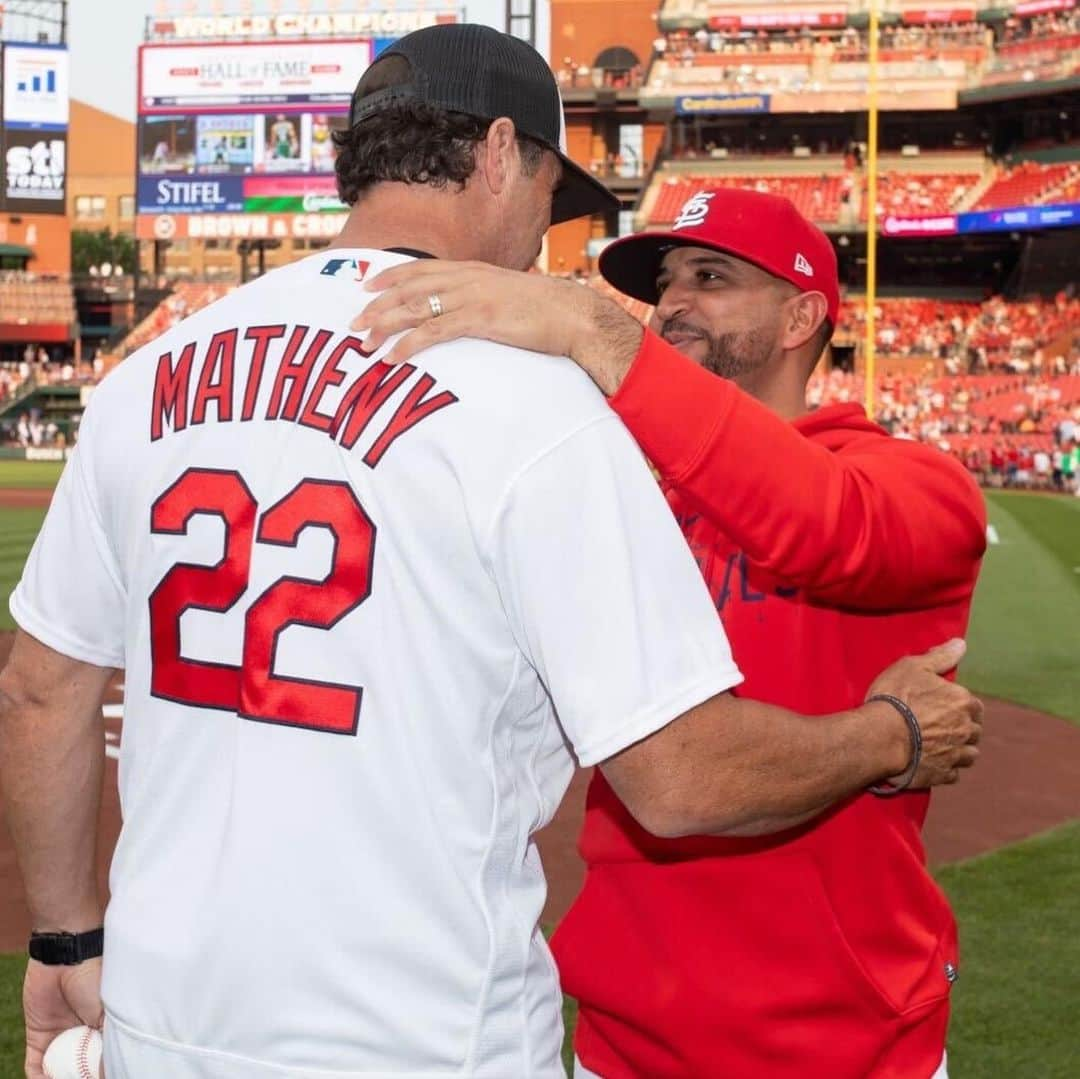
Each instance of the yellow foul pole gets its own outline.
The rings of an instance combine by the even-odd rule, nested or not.
[[[878,12],[879,0],[869,0],[868,113],[867,186],[867,260],[866,305],[865,380],[865,401],[867,414],[872,420],[874,413],[875,346],[876,338],[874,307],[876,302],[877,212],[878,196]]]

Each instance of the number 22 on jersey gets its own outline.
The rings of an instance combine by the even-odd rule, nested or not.
[[[328,630],[370,596],[376,529],[346,482],[306,479],[259,517],[259,507],[239,472],[190,468],[155,501],[151,513],[151,531],[156,534],[186,535],[190,521],[197,515],[218,516],[224,523],[224,553],[215,565],[177,563],[164,575],[149,598],[152,645],[151,694],[183,704],[234,712],[246,719],[330,733],[356,734],[363,689],[273,673],[280,634],[292,624]],[[275,582],[253,601],[245,616],[241,666],[182,658],[179,626],[184,612],[195,609],[224,613],[235,607],[247,589],[254,542],[294,548],[307,527],[326,527],[334,538],[329,575],[318,581],[286,576]]]

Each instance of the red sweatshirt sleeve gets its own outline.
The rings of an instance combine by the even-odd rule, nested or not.
[[[831,449],[809,438],[731,383],[709,372],[648,331],[627,377],[610,403],[662,476],[758,564],[819,600],[856,609],[919,609],[969,597],[985,545],[986,511],[978,488],[962,465],[929,446],[881,436],[870,427]]]

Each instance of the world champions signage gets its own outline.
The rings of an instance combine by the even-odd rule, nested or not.
[[[189,41],[209,41],[266,39],[293,40],[307,38],[398,38],[413,31],[435,25],[460,21],[458,13],[451,9],[441,11],[424,10],[408,11],[341,11],[330,13],[294,13],[237,15],[154,17],[149,18],[148,40]]]

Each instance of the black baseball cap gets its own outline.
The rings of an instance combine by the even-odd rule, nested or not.
[[[618,199],[586,171],[570,160],[566,153],[565,122],[560,94],[552,71],[539,53],[524,41],[482,25],[454,23],[431,26],[408,34],[383,51],[362,77],[353,96],[350,117],[351,128],[396,101],[413,100],[485,120],[506,117],[513,121],[518,134],[535,140],[554,152],[563,164],[563,181],[553,197],[552,224],[619,208]],[[392,56],[401,57],[410,65],[412,76],[408,82],[366,92],[365,86],[381,61]]]

